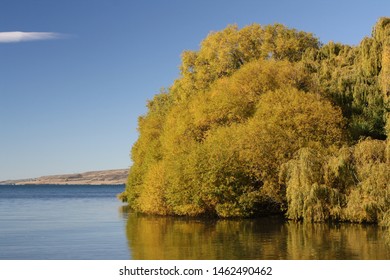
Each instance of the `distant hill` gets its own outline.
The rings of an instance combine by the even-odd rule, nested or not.
[[[45,176],[30,179],[14,180],[0,181],[0,185],[15,185],[38,184],[51,184],[74,185],[114,185],[125,184],[127,177],[128,173],[128,169],[118,169],[116,170],[94,171],[82,173]]]

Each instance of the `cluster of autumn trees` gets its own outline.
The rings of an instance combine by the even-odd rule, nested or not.
[[[319,221],[329,220],[390,223],[390,141],[386,140],[390,132],[390,18],[381,18],[374,28],[371,37],[364,38],[357,47],[331,42],[323,46],[312,34],[291,29],[279,24],[264,26],[255,24],[239,29],[234,24],[219,32],[209,34],[197,51],[186,51],[182,54],[181,75],[171,87],[154,96],[147,104],[148,112],[139,118],[139,137],[132,149],[132,164],[125,192],[120,195],[135,211],[163,215],[210,215],[222,217],[244,217],[284,212],[288,218],[296,220]]]

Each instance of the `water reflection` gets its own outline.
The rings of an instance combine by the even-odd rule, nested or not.
[[[124,214],[127,218],[126,232],[130,251],[133,259],[390,259],[390,248],[383,239],[385,232],[378,226],[350,224],[305,224],[286,221],[277,217],[248,220],[211,220],[148,216],[132,213],[127,213],[124,207]]]

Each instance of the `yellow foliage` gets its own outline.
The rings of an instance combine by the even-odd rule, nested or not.
[[[368,139],[367,140],[361,141],[354,146],[354,157],[356,166],[361,176],[369,175],[364,171],[364,167],[370,166],[374,164],[385,162],[385,153],[386,145],[385,141]]]
[[[382,60],[382,67],[380,75],[380,80],[382,91],[384,97],[384,101],[388,103],[390,102],[390,38],[388,43],[383,47]]]
[[[264,60],[272,58],[279,60],[288,60],[292,62],[296,62],[300,60],[305,50],[319,47],[319,42],[312,34],[304,32],[299,32],[294,29],[289,29],[282,25],[278,24],[263,27],[257,24],[252,24],[239,30],[237,25],[230,25],[222,31],[216,32],[212,32],[203,40],[199,51],[185,51],[182,55],[182,64],[180,68],[183,81],[176,83],[176,87],[186,88],[188,93],[193,91],[188,89],[190,83],[195,91],[202,91],[208,89],[216,79],[229,76],[246,63],[260,59]]]
[[[269,91],[291,86],[300,89],[306,90],[312,87],[309,76],[299,64],[293,64],[287,61],[265,60],[256,60],[245,65],[230,77],[220,79],[212,86],[210,91],[203,94],[198,95],[191,104],[190,111],[194,116],[194,125],[204,130],[206,130],[214,126],[227,125],[236,122],[242,122],[253,116],[256,110],[256,106],[261,95]]]
[[[294,153],[303,147],[317,147],[325,148],[334,145],[340,145],[343,140],[343,119],[340,111],[318,95],[311,93],[306,93],[293,88],[285,88],[264,94],[259,100],[257,110],[255,116],[248,123],[242,135],[242,154],[248,162],[254,175],[260,178],[277,178],[279,166],[286,162],[293,157]]]
[[[287,217],[294,220],[303,220],[311,222],[319,222],[331,219],[338,219],[341,214],[341,210],[343,198],[338,190],[329,186],[324,184],[324,164],[327,160],[327,156],[317,150],[309,148],[302,148],[297,154],[295,158],[282,166],[281,175],[281,179],[285,182],[286,188],[286,194],[288,206]]]
[[[151,166],[150,166],[144,180],[142,189],[139,197],[137,202],[139,211],[153,214],[166,215],[171,212],[167,205],[165,197],[166,187],[167,182],[164,167],[164,163],[161,161]]]
[[[129,174],[126,190],[120,197],[134,209],[141,212],[164,215],[216,215],[220,217],[244,217],[286,211],[289,218],[311,221],[323,221],[328,219],[375,222],[388,219],[389,203],[390,141],[385,142],[385,125],[387,117],[387,135],[390,130],[390,120],[386,112],[388,108],[390,19],[379,20],[372,37],[364,39],[357,48],[331,42],[321,46],[312,34],[289,29],[280,24],[265,26],[254,24],[240,29],[234,24],[221,31],[210,33],[197,51],[186,51],[182,53],[181,75],[170,88],[159,93],[147,103],[148,113],[139,118],[139,138],[132,148],[133,165]],[[356,144],[357,139],[369,136],[379,140],[361,140]]]
[[[386,157],[386,144],[384,141],[374,140],[365,140],[357,144],[354,148],[354,157],[359,183],[356,187],[351,188],[350,194],[348,197],[348,203],[345,212],[345,219],[348,220],[360,222],[377,222],[382,220],[386,212],[390,210],[390,163]]]
[[[386,162],[390,164],[390,140],[389,138],[386,142]]]

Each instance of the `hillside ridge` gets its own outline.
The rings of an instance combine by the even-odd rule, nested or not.
[[[25,179],[0,181],[0,185],[20,185],[35,184],[33,185],[42,184],[52,184],[75,185],[116,185],[125,184],[127,177],[128,173],[128,169],[113,169],[115,170],[92,171],[80,173],[58,175],[42,176],[41,177]]]

